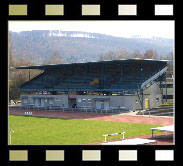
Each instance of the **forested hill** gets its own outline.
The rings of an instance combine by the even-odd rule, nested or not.
[[[34,30],[32,31],[10,32],[11,40],[13,48],[13,54],[34,60],[37,63],[41,63],[48,59],[53,52],[58,52],[61,57],[67,62],[79,62],[96,60],[97,57],[110,51],[114,51],[125,50],[131,54],[134,50],[139,50],[143,54],[147,49],[151,49],[155,50],[161,57],[166,56],[171,52],[173,52],[174,42],[172,39],[159,38],[155,37],[150,39],[144,38],[128,38],[116,37],[108,35],[93,33],[70,31],[62,31],[56,30],[52,31],[48,30]]]

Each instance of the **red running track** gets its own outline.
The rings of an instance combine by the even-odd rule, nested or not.
[[[24,112],[32,112],[32,116],[50,117],[63,118],[79,119],[94,120],[112,121],[119,122],[139,123],[149,124],[164,125],[173,125],[174,121],[174,118],[168,117],[155,117],[139,116],[121,115],[123,114],[117,115],[112,115],[106,114],[108,115],[103,114],[87,113],[61,112],[51,111],[47,111],[29,110],[9,110],[9,114],[20,115],[24,115]]]

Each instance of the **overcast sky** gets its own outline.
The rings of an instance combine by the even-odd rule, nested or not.
[[[143,37],[153,37],[151,36],[162,37],[172,39],[174,39],[174,21],[165,21],[159,20],[161,21],[9,21],[9,30],[12,31],[18,32],[22,31],[39,30],[53,30],[74,31],[79,31],[90,32],[99,33],[120,37],[129,37],[139,35]]]

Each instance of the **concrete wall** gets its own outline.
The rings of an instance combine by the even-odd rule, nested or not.
[[[28,94],[25,94],[21,95],[21,102],[22,100],[21,104],[24,105],[31,104],[35,104],[36,101],[37,103],[37,99],[40,99],[44,106],[48,106],[52,105],[57,106],[68,107],[68,95],[38,95]],[[27,98],[27,102],[29,103],[24,103],[23,101],[26,97]]]
[[[176,87],[173,86],[173,88],[167,88],[167,95],[174,95],[174,88]],[[166,83],[168,84],[166,85],[170,84],[169,85],[174,85],[174,84],[173,79],[168,79]],[[166,94],[166,88],[163,88],[163,93]],[[163,83],[165,83],[164,81]]]
[[[125,108],[130,110],[134,107],[133,106],[134,95],[124,95],[122,96],[110,96],[110,107],[125,107]]]
[[[104,102],[105,108],[108,107],[125,107],[126,109],[133,110],[137,110],[141,109],[141,104],[139,100],[139,98],[137,94],[133,94],[135,95],[113,95],[109,96],[101,95],[75,95],[76,97],[76,106],[79,107],[87,107],[96,108],[96,103],[100,104],[101,101],[91,100],[94,98],[106,98],[110,99]],[[67,94],[59,95],[43,95],[27,94],[29,95],[23,94],[21,97],[22,105],[32,104],[35,103],[35,99],[39,98],[43,100],[41,101],[44,106],[54,105],[55,106],[67,107],[71,107],[69,104],[69,97]],[[144,95],[143,99],[149,99],[150,104],[150,108],[159,106],[162,103],[160,89],[158,84],[154,82],[154,84],[144,91]],[[27,103],[23,103],[22,99],[26,101],[27,100]],[[51,100],[54,103],[50,103]],[[23,98],[27,98],[27,99],[23,99]],[[145,101],[144,104],[145,106]]]
[[[89,107],[95,108],[94,107],[94,101],[91,99],[96,97],[96,95],[77,95],[76,99],[77,107],[86,107],[84,106]]]
[[[145,100],[147,99],[149,100],[150,108],[156,107],[162,104],[160,88],[159,89],[159,84],[155,83],[149,87],[148,88],[143,90],[143,104],[145,109]],[[137,94],[134,98],[133,102],[133,106],[132,110],[136,110],[141,109],[141,106],[138,95]]]
[[[100,100],[96,101],[91,99],[96,98],[110,98],[110,100],[104,101],[104,107],[107,107],[109,104],[109,107],[126,107],[128,109],[132,109],[133,107],[133,100],[134,96],[118,96],[114,95],[110,96],[96,95],[77,95],[76,101],[77,103],[77,107],[85,107],[83,106],[95,108],[97,103],[99,105]],[[88,101],[91,100],[91,102]]]
[[[155,83],[149,88],[151,91],[151,92],[148,99],[149,99],[150,103],[150,108],[155,107],[156,107],[162,104],[162,100],[161,97],[162,99],[161,92],[159,86],[159,84]]]

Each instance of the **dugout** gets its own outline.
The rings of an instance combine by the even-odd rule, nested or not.
[[[167,99],[162,96],[166,95],[167,91],[162,89],[162,84],[166,85],[167,60],[157,60],[133,58],[135,59],[128,59],[99,61],[82,63],[77,63],[49,65],[26,66],[16,67],[16,69],[21,69],[32,71],[30,70],[38,69],[42,71],[42,73],[21,85],[19,89],[22,93],[21,97],[22,105],[33,104],[31,105],[45,106],[54,105],[52,106],[69,107],[89,107],[99,109],[107,109],[113,107],[123,107],[131,110],[144,109],[145,104],[145,100],[148,100],[148,107],[154,107],[160,105]]]

